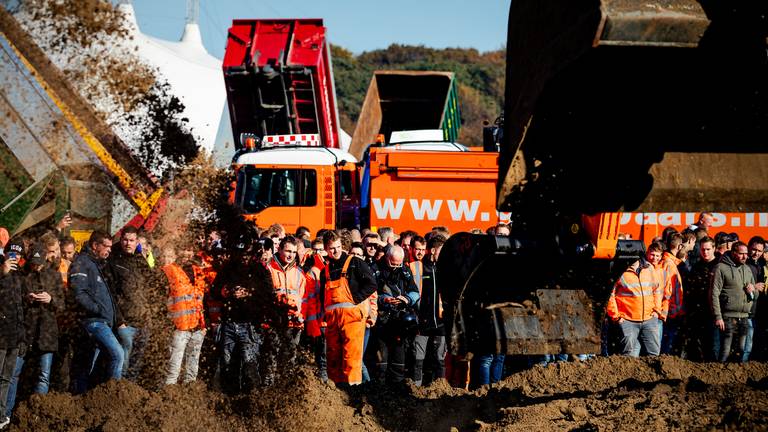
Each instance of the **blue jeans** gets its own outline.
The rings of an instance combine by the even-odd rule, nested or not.
[[[546,355],[534,356],[529,357],[529,367],[536,365],[546,366],[551,363],[568,361],[568,354],[544,354]]]
[[[473,387],[477,387],[500,381],[502,377],[505,355],[501,354],[494,355],[489,354],[487,355],[480,355],[476,357],[476,362],[475,364],[476,372],[475,376],[477,381]]]
[[[721,342],[721,333],[719,329],[714,324],[710,324],[712,336],[711,357],[707,360],[712,361],[719,361],[720,356]]]
[[[732,351],[736,354],[736,359],[743,362],[744,347],[748,332],[748,328],[750,319],[746,318],[724,318],[725,330],[721,332],[720,362],[725,362],[730,359]]]
[[[223,322],[221,326],[221,338],[220,342],[221,352],[221,362],[222,386],[226,393],[247,392],[263,382],[259,369],[259,358],[263,338],[260,330],[254,325],[250,323],[243,323]]]
[[[39,366],[39,376],[33,390],[35,394],[47,394],[49,389],[51,369],[53,360],[53,352],[45,352],[35,356],[29,355],[30,359],[37,359]],[[17,391],[19,378],[22,372],[25,362],[25,358],[21,357],[17,357],[14,371],[10,383],[8,393],[6,409],[6,416],[10,417],[15,405]]]
[[[73,360],[73,373],[72,393],[81,394],[88,390],[90,378],[99,355],[103,350],[109,358],[105,378],[119,380],[122,376],[124,357],[124,351],[110,326],[103,322],[89,322],[83,326],[87,339],[77,351]]]
[[[117,337],[124,351],[124,359],[122,371],[122,377],[129,380],[134,381],[138,378],[145,348],[148,337],[148,333],[145,329],[141,329],[130,326],[116,329]]]
[[[747,331],[743,354],[742,362],[746,362],[749,360],[752,349],[754,333],[754,319],[750,317],[747,321]]]
[[[634,357],[639,357],[642,348],[649,356],[658,356],[660,352],[660,338],[661,334],[660,327],[660,320],[657,318],[651,318],[644,321],[635,321],[623,320],[619,325],[622,335],[621,343],[622,345],[622,354]]]
[[[370,335],[370,331],[371,331],[370,327],[366,327],[364,337],[363,354],[364,358],[367,347]],[[362,382],[370,382],[370,376],[364,361],[362,364]]]
[[[18,351],[15,347],[14,349],[0,349],[0,417],[4,417],[6,414],[6,403],[8,396],[8,392],[10,384],[14,371]]]
[[[675,349],[675,345],[681,321],[680,318],[674,317],[676,318],[668,318],[666,322],[661,325],[661,341],[660,354],[672,354]],[[673,353],[676,354],[680,353]]]

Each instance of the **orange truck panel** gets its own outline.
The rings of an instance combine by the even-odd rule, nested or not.
[[[403,151],[373,148],[371,156],[372,163],[371,178],[370,222],[372,227],[392,226],[396,231],[411,229],[421,233],[427,232],[436,225],[446,226],[452,232],[468,231],[474,228],[484,229],[501,221],[508,222],[511,214],[497,212],[495,208],[495,188],[499,154],[475,152],[427,152]]]
[[[666,227],[671,226],[680,231],[697,222],[698,213],[692,212],[646,213],[620,213],[619,228],[619,234],[631,235],[632,239],[642,239],[647,245],[655,237],[659,236]],[[764,237],[768,236],[768,213],[713,213],[714,219],[713,224],[708,233],[712,237],[718,232],[737,233],[741,241],[747,242],[752,236],[758,235]]]

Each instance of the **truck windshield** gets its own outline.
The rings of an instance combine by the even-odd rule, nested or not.
[[[259,169],[247,167],[239,172],[236,193],[236,200],[246,213],[254,213],[273,206],[313,206],[317,204],[316,183],[316,171],[311,169]]]

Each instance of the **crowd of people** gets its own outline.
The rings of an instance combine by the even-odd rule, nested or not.
[[[144,361],[150,339],[163,338],[166,354],[162,382],[168,385],[201,379],[230,395],[273,384],[283,373],[302,363],[301,346],[313,355],[318,378],[343,387],[373,381],[399,386],[407,377],[420,386],[444,377],[454,386],[469,388],[500,381],[514,359],[499,355],[475,355],[471,362],[447,353],[437,261],[450,232],[437,226],[423,236],[410,230],[397,234],[390,228],[325,230],[313,234],[303,226],[290,236],[281,225],[233,233],[211,230],[203,237],[154,245],[146,234],[127,226],[115,238],[97,229],[76,253],[76,241],[63,234],[66,223],[33,238],[21,235],[11,239],[1,227],[0,324],[0,427],[8,425],[20,387],[44,395],[50,388],[80,394],[109,379],[137,381],[144,370],[157,366]],[[757,236],[744,243],[732,234],[718,233],[710,238],[712,214],[702,213],[698,224],[679,233],[670,228],[618,278],[607,302],[603,354],[648,355],[671,354],[701,361],[742,361],[765,357],[767,324],[756,319],[764,306],[767,255],[765,240]],[[565,354],[523,358],[527,365],[569,360]],[[510,235],[510,226],[500,223],[485,232],[502,236]],[[159,315],[169,329],[164,333],[151,324]],[[583,354],[572,360],[587,361]]]
[[[733,361],[744,362],[750,359],[765,360],[768,356],[768,322],[763,318],[767,313],[766,286],[768,252],[765,239],[757,235],[743,242],[736,233],[717,232],[710,236],[714,216],[710,213],[700,213],[698,223],[680,232],[670,227],[649,245],[644,256],[630,265],[616,282],[606,307],[609,328],[604,332],[618,339],[618,352],[629,356],[666,354],[679,355],[694,361]]]

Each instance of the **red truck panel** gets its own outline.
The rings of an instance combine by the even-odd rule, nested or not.
[[[269,65],[275,70],[284,74],[287,83],[285,99],[297,120],[293,133],[319,133],[324,146],[338,148],[339,144],[335,94],[329,50],[325,37],[326,30],[321,19],[268,19],[264,20],[235,20],[230,28],[223,64],[231,120],[235,139],[243,132],[255,133],[260,136],[286,133],[285,130],[264,130],[254,96],[262,82],[254,79],[254,75],[265,66]],[[308,91],[301,92],[303,88],[314,88],[314,99],[307,97]],[[299,71],[303,68],[309,70],[309,76],[302,75]]]

